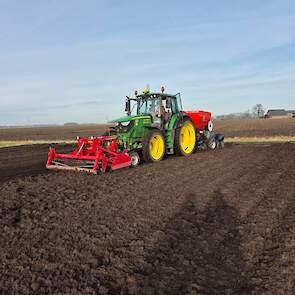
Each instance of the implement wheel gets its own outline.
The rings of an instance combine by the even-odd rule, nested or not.
[[[140,163],[140,156],[138,152],[136,151],[132,151],[127,154],[131,157],[131,165],[130,167],[132,168],[137,167]]]
[[[157,130],[150,130],[147,134],[143,140],[143,157],[146,162],[157,162],[162,160],[165,154],[165,142],[164,137],[161,131]]]
[[[176,129],[175,136],[175,153],[178,155],[183,156],[187,156],[193,153],[196,143],[196,134],[194,126],[192,121],[188,118],[184,118],[184,121],[182,125]]]

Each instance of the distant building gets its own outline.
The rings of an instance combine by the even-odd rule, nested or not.
[[[285,111],[287,112],[289,117],[291,117],[295,118],[295,110],[289,110]]]
[[[267,118],[282,118],[295,117],[295,110],[276,109],[269,109],[265,116]]]
[[[78,123],[74,122],[67,122],[63,124],[65,125],[63,126],[75,126],[80,125]]]

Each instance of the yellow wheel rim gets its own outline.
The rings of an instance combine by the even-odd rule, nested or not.
[[[155,134],[155,135],[151,137],[149,145],[149,149],[151,157],[155,160],[160,160],[162,157],[164,153],[164,141],[162,136]]]
[[[191,122],[185,122],[184,125],[182,125],[180,132],[180,145],[182,150],[184,154],[189,154],[194,150],[196,138],[195,140],[195,131],[194,127]]]

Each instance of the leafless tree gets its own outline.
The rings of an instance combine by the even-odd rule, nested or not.
[[[252,109],[253,116],[256,117],[260,118],[264,116],[265,112],[262,104],[256,104]]]

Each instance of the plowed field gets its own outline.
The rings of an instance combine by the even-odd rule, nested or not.
[[[226,137],[258,137],[281,136],[295,136],[295,118],[283,118],[279,119],[236,119],[214,120],[216,131],[224,133]]]
[[[98,176],[80,173],[48,172],[43,168],[48,146],[20,147],[0,149],[0,294],[295,294],[295,268],[295,144],[274,144],[270,145],[230,145],[222,150],[197,153],[188,158],[172,157],[156,164],[146,164],[134,169],[129,168]]]
[[[214,131],[223,133],[227,137],[258,137],[281,136],[295,136],[295,119],[291,118],[285,119],[234,119],[214,120]],[[7,128],[0,128],[0,141],[5,141],[46,140],[75,140],[76,136],[98,136],[108,129],[108,125],[104,124],[96,125],[90,125],[56,126],[39,127]]]
[[[7,140],[10,141],[21,140],[19,141],[32,140],[69,140],[75,140],[77,136],[83,137],[98,136],[102,135],[108,129],[110,125],[104,124],[96,124],[88,125],[84,125],[62,126],[52,126],[30,127],[18,127],[4,128],[0,128],[0,140],[3,141]]]

